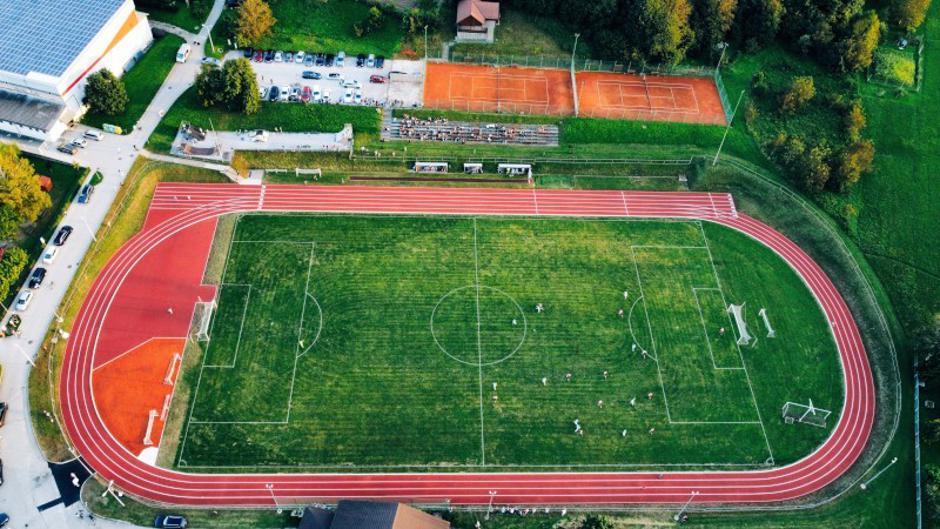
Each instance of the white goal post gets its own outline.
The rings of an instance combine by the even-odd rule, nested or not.
[[[786,424],[800,423],[822,428],[826,428],[828,418],[831,414],[831,411],[815,407],[811,399],[808,405],[787,401],[782,408],[782,418]]]
[[[216,307],[215,299],[208,301],[200,301],[196,303],[196,316],[197,320],[195,326],[196,330],[195,334],[196,340],[202,342],[209,341],[209,332],[211,320]]]
[[[746,322],[744,318],[743,310],[745,305],[743,304],[739,305],[729,304],[727,311],[732,314],[738,331],[738,339],[737,341],[738,345],[747,345],[751,342],[751,337],[748,331]]]

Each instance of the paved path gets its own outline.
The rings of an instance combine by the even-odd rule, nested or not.
[[[192,84],[204,54],[201,47],[195,46],[189,60],[183,64],[176,64],[133,131],[125,136],[106,134],[101,142],[92,141],[74,157],[55,151],[55,144],[20,141],[16,142],[23,151],[66,163],[76,163],[101,172],[104,177],[89,204],[73,204],[65,211],[62,223],[74,226],[75,230],[50,269],[45,283],[25,313],[21,337],[0,340],[0,360],[3,366],[3,379],[0,385],[0,400],[10,403],[5,425],[0,431],[0,454],[2,458],[4,482],[0,490],[0,511],[11,515],[11,527],[60,529],[80,527],[129,527],[128,524],[98,519],[94,522],[74,516],[81,507],[79,502],[67,508],[59,504],[40,512],[38,506],[58,498],[59,494],[45,460],[35,440],[29,418],[27,385],[30,367],[25,357],[35,357],[57,309],[83,257],[93,242],[92,231],[97,231],[139,153],[136,149],[144,145],[166,111],[186,88]],[[225,0],[216,0],[206,23],[195,39],[203,42],[223,10]],[[80,126],[65,134],[67,138],[82,134],[88,128]]]

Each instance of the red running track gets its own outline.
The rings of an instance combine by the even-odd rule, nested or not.
[[[65,356],[60,384],[61,404],[66,431],[80,454],[103,477],[125,491],[146,499],[173,504],[201,506],[261,506],[317,500],[324,502],[353,497],[384,498],[469,505],[504,504],[522,505],[627,504],[684,503],[697,490],[694,503],[758,503],[786,501],[814,492],[833,482],[856,461],[868,440],[874,416],[874,389],[871,371],[858,329],[844,300],[819,266],[795,244],[760,221],[736,212],[729,194],[507,189],[293,186],[268,185],[260,187],[194,184],[161,184],[155,192],[147,225],[112,257],[93,285],[76,320]],[[341,212],[648,217],[699,219],[731,227],[760,241],[787,261],[811,289],[830,323],[844,372],[845,400],[842,414],[830,437],[815,452],[788,466],[753,471],[653,472],[438,473],[399,474],[191,474],[155,467],[140,461],[112,437],[96,409],[90,379],[105,321],[122,315],[108,312],[124,280],[153,250],[201,222],[229,213],[259,210]]]

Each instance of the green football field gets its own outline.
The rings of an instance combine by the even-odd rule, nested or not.
[[[186,417],[176,449],[176,467],[197,470],[293,468],[307,470],[377,471],[560,469],[632,469],[654,467],[750,467],[791,462],[809,453],[826,438],[840,414],[843,390],[838,357],[822,313],[804,284],[774,253],[743,235],[710,223],[677,221],[253,214],[239,217],[229,244],[213,249],[225,253],[221,284],[207,339],[188,354],[203,354],[182,379],[192,385],[173,406]],[[826,428],[783,423],[781,405],[809,401],[832,412]],[[737,325],[725,307],[742,303],[751,343],[739,346]],[[758,311],[764,308],[777,336],[770,338]]]

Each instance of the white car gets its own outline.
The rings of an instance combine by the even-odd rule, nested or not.
[[[346,89],[345,93],[343,97],[343,102],[346,103],[351,103],[353,99],[353,94],[351,89]]]
[[[71,142],[71,144],[75,146],[80,148],[84,148],[87,147],[88,142],[85,138],[81,137],[75,137]]]
[[[213,65],[217,67],[221,67],[222,66],[222,62],[220,59],[212,57],[204,57],[201,61],[202,64],[207,65]]]
[[[266,100],[268,95],[268,87],[264,87],[262,86],[260,87],[259,88],[259,93],[260,97],[262,100]]]
[[[279,95],[279,101],[286,101],[288,100],[290,96],[290,92],[291,88],[288,86],[284,86],[280,88]]]
[[[278,63],[283,62],[283,55],[281,51],[277,51],[274,56],[274,62]]]
[[[327,89],[323,91],[322,98],[322,102],[327,103],[331,102],[330,101],[331,91]]]
[[[20,294],[16,299],[14,307],[15,310],[20,312],[25,311],[28,307],[33,297],[33,292],[29,290],[23,290]]]
[[[336,56],[334,63],[335,67],[343,67],[345,58],[346,55],[344,51],[339,51]]]
[[[314,102],[318,102],[321,100],[322,96],[320,86],[315,84],[312,88],[312,99]]]
[[[357,89],[354,95],[354,101],[357,105],[362,103],[362,95],[361,90]]]
[[[294,62],[298,64],[303,64],[305,56],[305,52],[303,51],[297,51],[294,56]]]
[[[49,247],[42,256],[42,262],[45,264],[53,264],[57,256],[58,252],[58,247]]]
[[[254,142],[258,142],[263,143],[268,141],[269,135],[267,131],[259,129],[252,134],[251,139]]]

